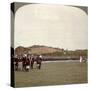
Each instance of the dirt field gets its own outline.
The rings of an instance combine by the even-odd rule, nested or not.
[[[86,63],[72,62],[51,62],[47,63],[43,63],[42,66],[41,70],[36,69],[36,67],[33,68],[35,69],[28,71],[30,72],[19,71],[15,71],[15,87],[26,87],[35,86],[39,86],[54,85],[69,84],[74,84],[83,83],[87,83],[87,61]]]

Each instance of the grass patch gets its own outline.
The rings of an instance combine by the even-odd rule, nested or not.
[[[55,85],[70,84],[74,84],[83,83],[87,83],[87,63],[71,62],[53,62],[49,63],[43,63],[42,66],[41,70],[35,69],[29,71],[29,72],[18,71],[16,72],[15,70],[15,87],[23,87],[38,86],[42,86],[51,85]]]

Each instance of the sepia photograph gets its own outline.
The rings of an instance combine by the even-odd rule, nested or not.
[[[63,5],[57,4],[33,3],[13,2],[15,3],[11,3],[11,86],[14,87],[31,87],[42,86],[61,85],[80,84],[84,83],[88,83],[88,8],[89,7],[85,6]]]

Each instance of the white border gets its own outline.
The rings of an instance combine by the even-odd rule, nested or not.
[[[43,3],[49,3],[60,4],[73,5],[88,6],[89,0],[88,1],[86,0],[0,0],[0,90],[11,90],[14,88],[10,87],[9,82],[10,84],[10,47],[9,49],[10,45],[10,3],[13,2],[28,2]],[[65,85],[55,86],[39,87],[22,88],[18,88],[21,90],[21,89],[24,90],[30,90],[28,89],[35,90],[43,90],[41,89],[45,90],[48,89],[57,90],[61,90],[59,89],[64,90],[71,89],[75,90],[79,89],[77,90],[88,90],[89,88],[89,84],[76,84],[74,85]],[[90,77],[89,79],[90,82]],[[90,76],[90,74],[88,75]]]

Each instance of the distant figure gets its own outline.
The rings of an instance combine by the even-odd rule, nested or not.
[[[23,69],[24,72],[26,69],[26,58],[25,55],[22,59]]]
[[[21,72],[22,70],[22,63],[21,58],[18,58],[19,62],[18,63],[18,68]]]
[[[18,61],[15,61],[15,69],[17,72],[18,68]]]
[[[30,67],[30,62],[28,58],[26,61],[26,71],[29,71]]]
[[[80,64],[83,60],[82,56],[81,55],[80,58]]]
[[[18,59],[19,58],[15,57],[15,64],[14,62],[15,66],[15,69],[17,72],[18,68]]]
[[[30,65],[31,67],[29,68],[33,69],[34,61],[34,56],[33,55],[31,56]]]
[[[41,69],[41,65],[42,59],[42,55],[39,55],[37,58],[37,68],[40,69]]]

